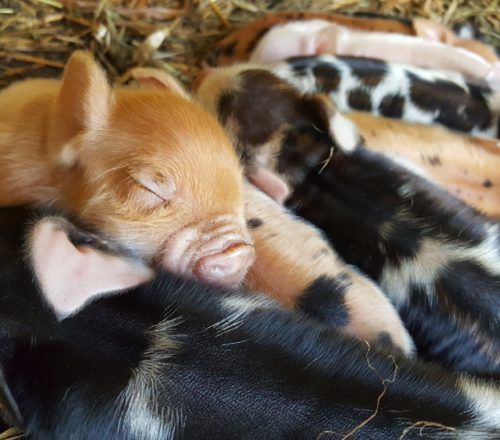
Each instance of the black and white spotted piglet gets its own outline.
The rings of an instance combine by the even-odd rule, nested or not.
[[[369,112],[373,114],[424,124],[436,123],[455,130],[485,137],[499,137],[498,131],[500,111],[500,92],[492,90],[486,86],[474,85],[468,82],[458,73],[433,71],[397,64],[393,64],[377,60],[324,55],[318,56],[292,58],[286,61],[266,67],[305,93],[326,93],[341,112],[356,110]]]
[[[418,354],[427,359],[438,360],[450,368],[496,376],[500,373],[500,249],[498,224],[488,220],[412,170],[380,154],[366,150],[361,144],[356,128],[321,97],[302,94],[269,71],[239,66],[212,71],[198,89],[198,97],[203,104],[218,113],[220,121],[228,128],[247,165],[249,175],[272,195],[277,185],[267,185],[281,175],[293,191],[287,202],[296,212],[323,230],[340,256],[347,262],[355,265],[379,284],[398,309],[417,346]],[[276,172],[270,180],[261,171],[264,167],[269,175]],[[278,190],[275,199],[286,198]]]
[[[144,272],[134,263],[106,253],[95,239],[83,240],[63,218],[43,218],[33,221],[33,213],[19,208],[0,210],[0,323],[0,364],[5,374],[5,382],[19,406],[27,431],[36,439],[244,439],[332,439],[344,436],[355,438],[421,438],[422,433],[433,438],[491,438],[500,436],[499,389],[496,384],[452,373],[411,360],[388,357],[298,314],[282,309],[267,297],[202,285],[164,273],[148,283],[121,294],[100,297],[61,321],[53,311],[54,304],[75,293],[70,284],[67,292],[55,283],[39,284],[39,278],[68,281],[83,272],[72,270],[77,266],[88,276],[81,279],[88,294],[103,289],[101,273],[106,272],[110,285],[129,284],[123,280],[135,274],[139,282]]]

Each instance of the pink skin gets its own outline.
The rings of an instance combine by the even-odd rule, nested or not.
[[[287,199],[290,193],[290,189],[284,180],[274,172],[262,167],[259,167],[247,173],[247,176],[250,182],[260,189],[274,200],[281,204]]]
[[[281,61],[292,56],[299,56],[327,54],[374,58],[387,61],[407,64],[425,68],[455,71],[475,81],[486,81],[491,88],[499,88],[499,66],[492,63],[479,54],[461,47],[456,47],[437,41],[411,36],[391,33],[358,31],[321,20],[310,20],[301,22],[293,22],[277,26],[270,31],[263,37],[250,57],[250,61],[258,63],[269,63]]]
[[[148,281],[153,277],[153,271],[145,266],[128,259],[103,253],[93,248],[84,246],[76,248],[69,240],[59,221],[50,218],[43,221],[36,226],[31,236],[31,257],[34,269],[37,276],[42,293],[48,305],[52,307],[61,320],[75,313],[91,300],[99,296],[113,292],[118,292],[131,288]]]
[[[166,245],[166,249],[161,263],[166,268],[175,273],[195,276],[205,282],[225,286],[233,286],[239,284],[245,276],[248,268],[253,263],[255,256],[252,241],[245,228],[236,217],[226,215],[208,220],[183,228],[172,236]]]

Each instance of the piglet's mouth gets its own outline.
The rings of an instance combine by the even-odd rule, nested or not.
[[[196,277],[203,281],[213,284],[225,286],[232,286],[237,285],[242,282],[249,268],[255,259],[254,247],[246,243],[237,243],[229,246],[221,252],[205,256],[201,258],[195,263],[193,271]]]

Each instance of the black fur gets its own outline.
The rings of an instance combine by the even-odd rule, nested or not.
[[[227,308],[227,301],[236,298],[243,299],[247,293],[226,291],[202,285],[163,273],[150,283],[127,293],[96,300],[76,315],[59,322],[41,299],[22,249],[32,214],[21,209],[1,209],[0,220],[3,234],[0,239],[0,361],[8,383],[19,405],[29,432],[37,439],[103,439],[168,438],[164,430],[155,437],[154,428],[159,421],[175,425],[173,439],[302,439],[333,438],[346,434],[372,414],[386,378],[387,388],[377,415],[358,432],[360,438],[382,439],[398,437],[416,421],[426,420],[457,428],[465,435],[474,412],[467,398],[457,387],[458,376],[414,361],[390,358],[342,336],[297,313],[281,309],[265,300],[247,313]],[[145,389],[132,381],[147,373],[153,392],[140,395],[138,410],[127,413],[127,401],[120,397],[127,385],[133,394]],[[484,434],[499,435],[500,422],[492,421],[493,425],[480,424],[474,428]],[[424,432],[429,435],[447,434],[439,428],[429,427]],[[409,431],[405,438],[419,438],[418,429]],[[144,427],[144,433],[131,430],[133,424]],[[157,327],[166,318],[170,326]],[[150,335],[156,327],[156,339]],[[149,358],[148,369],[142,363]],[[144,419],[150,412],[156,417]]]

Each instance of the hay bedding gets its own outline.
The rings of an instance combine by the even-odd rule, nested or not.
[[[16,80],[27,77],[59,77],[70,53],[77,49],[90,49],[107,69],[112,80],[122,82],[127,81],[127,70],[135,66],[150,65],[163,68],[186,84],[190,83],[217,42],[235,29],[271,11],[301,10],[327,12],[372,13],[392,15],[409,18],[422,17],[433,19],[449,26],[469,22],[480,31],[486,42],[500,47],[500,0],[389,0],[385,1],[367,0],[194,0],[188,1],[160,0],[0,0],[0,89]],[[18,438],[20,432],[15,429],[0,433],[0,440]]]
[[[22,77],[43,76],[53,77],[60,75],[65,62],[72,51],[83,48],[90,49],[107,69],[113,80],[125,81],[128,68],[143,65],[152,65],[163,69],[189,84],[216,42],[246,23],[271,11],[300,10],[330,12],[366,12],[399,16],[408,18],[421,17],[430,18],[450,26],[469,21],[481,32],[487,42],[500,47],[500,0],[264,0],[45,0],[0,0],[0,88]]]

